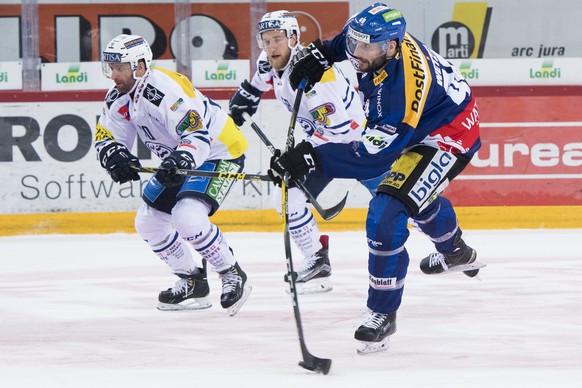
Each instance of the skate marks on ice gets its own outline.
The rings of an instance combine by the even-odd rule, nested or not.
[[[465,231],[464,236],[487,266],[479,272],[481,283],[460,274],[434,277],[420,273],[419,260],[434,250],[427,238],[412,230],[407,247],[411,257],[402,305],[398,313],[398,331],[391,337],[389,350],[364,356],[358,355],[354,332],[361,323],[367,292],[367,254],[364,231],[329,233],[334,288],[332,292],[298,296],[306,343],[312,353],[333,359],[334,366],[326,377],[298,367],[301,357],[290,298],[283,278],[286,268],[281,233],[229,233],[229,239],[253,286],[253,292],[236,316],[230,317],[220,305],[221,284],[216,272],[208,271],[212,308],[195,311],[164,312],[156,309],[158,292],[172,285],[176,280],[137,235],[45,236],[0,237],[0,386],[29,387],[157,387],[165,385],[190,388],[194,382],[215,387],[231,387],[234,379],[241,386],[275,385],[279,387],[313,386],[350,388],[385,381],[400,387],[422,386],[439,387],[488,387],[497,384],[519,387],[576,387],[581,378],[582,318],[582,260],[578,230]]]

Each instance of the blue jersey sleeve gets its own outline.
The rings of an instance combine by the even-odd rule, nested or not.
[[[323,41],[324,45],[329,48],[332,52],[335,58],[335,62],[340,62],[348,59],[346,52],[346,46],[345,31],[335,36],[331,41]]]
[[[390,169],[393,162],[400,156],[401,152],[412,137],[413,130],[406,130],[396,136],[392,139],[390,143],[385,146],[379,143],[377,148],[370,148],[370,143],[378,141],[377,137],[368,136],[364,134],[362,141],[345,144],[332,143],[328,143],[315,148],[314,150],[319,163],[318,170],[318,174],[324,177],[333,178],[345,178],[361,180],[374,178],[384,173]]]

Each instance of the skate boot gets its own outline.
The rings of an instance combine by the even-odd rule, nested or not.
[[[456,249],[453,253],[448,254],[444,254],[437,252],[431,254],[427,257],[421,260],[420,267],[421,271],[426,274],[438,274],[450,272],[457,272],[461,271],[466,275],[470,277],[475,277],[478,273],[480,268],[485,267],[486,264],[476,260],[476,251],[467,245],[457,233],[454,242]]]
[[[240,309],[248,297],[253,287],[247,284],[247,275],[236,262],[235,265],[225,271],[218,274],[222,282],[222,287],[221,304],[223,308],[225,308],[230,316],[234,316]]]
[[[319,251],[304,260],[302,264],[294,273],[295,277],[296,289],[298,294],[307,294],[327,292],[332,290],[333,286],[330,279],[331,273],[331,267],[329,257],[329,236],[325,235],[321,235],[320,240],[322,247]],[[286,273],[283,280],[288,283],[288,276]]]
[[[366,321],[356,330],[354,338],[360,342],[357,349],[358,354],[367,354],[387,350],[389,346],[389,337],[396,332],[396,312],[385,314],[374,312],[370,310]]]
[[[173,287],[159,293],[159,303],[157,307],[160,310],[165,311],[206,309],[212,306],[211,302],[207,297],[209,293],[209,287],[207,279],[206,264],[204,261],[203,268],[199,268],[200,273],[191,275],[186,275],[178,274],[180,278]]]

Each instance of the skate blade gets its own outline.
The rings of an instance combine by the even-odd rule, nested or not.
[[[194,310],[198,310],[210,308],[213,305],[207,297],[201,297],[203,298],[188,299],[178,304],[158,303],[157,309],[161,311],[171,311]]]
[[[486,267],[486,264],[477,260],[473,262],[468,264],[457,266],[453,268],[447,269],[449,270],[442,272],[444,273],[451,272],[471,272]],[[476,275],[476,272],[475,275],[471,276],[470,274],[466,274],[467,276],[472,277]]]
[[[366,355],[380,352],[388,350],[389,346],[390,337],[386,337],[384,340],[377,342],[362,341],[358,341],[357,353],[360,355]]]
[[[319,278],[312,280],[308,282],[295,283],[297,295],[317,294],[329,292],[333,290],[333,285],[330,278],[326,277],[327,278]],[[286,293],[291,296],[291,291],[288,289],[286,289]]]
[[[239,301],[226,309],[228,313],[231,317],[237,314],[248,298],[252,290],[252,288],[248,283],[244,285],[242,297],[239,300]]]

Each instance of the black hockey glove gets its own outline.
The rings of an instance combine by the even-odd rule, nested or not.
[[[240,86],[236,93],[231,97],[229,104],[230,115],[238,127],[244,124],[243,112],[247,112],[251,116],[256,113],[263,92],[253,86],[246,80],[245,80]]]
[[[130,165],[131,164],[141,168],[138,158],[132,155],[124,145],[116,142],[114,142],[104,147],[103,147],[99,153],[100,165],[108,171],[114,182],[125,183],[129,181],[136,181],[140,179],[138,172],[133,169]]]
[[[192,155],[184,151],[175,151],[160,163],[158,172],[155,174],[155,178],[162,184],[167,187],[174,187],[181,186],[184,182],[186,177],[185,175],[177,174],[177,169],[192,169],[194,162]]]
[[[291,59],[290,73],[289,80],[293,90],[297,89],[299,84],[304,77],[308,79],[305,89],[306,93],[321,79],[325,71],[331,68],[335,60],[334,56],[330,49],[324,46],[321,41],[318,39],[301,50]]]
[[[272,178],[274,182],[278,181],[280,183],[285,173],[289,173],[291,182],[296,180],[302,177],[308,173],[315,170],[317,165],[316,155],[313,151],[313,147],[311,143],[303,141],[294,148],[284,153],[279,157],[274,156],[271,160],[270,167],[267,174]]]

